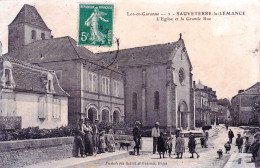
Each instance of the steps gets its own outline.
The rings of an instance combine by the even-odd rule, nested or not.
[[[212,137],[217,135],[220,130],[219,126],[213,126],[212,129],[210,129],[208,133],[209,133],[209,137]]]

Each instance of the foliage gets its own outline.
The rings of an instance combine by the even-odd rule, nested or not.
[[[62,127],[54,129],[39,129],[39,127],[29,127],[24,129],[10,130],[5,130],[0,133],[0,141],[18,140],[33,139],[50,138],[57,137],[61,137],[72,136],[73,134],[73,127],[71,126],[62,126]]]
[[[51,138],[58,137],[62,137],[73,136],[75,128],[71,125],[68,126],[64,126],[54,129],[39,129],[39,127],[29,127],[24,129],[10,130],[5,130],[1,132],[0,133],[0,141],[20,140],[31,139]],[[114,133],[118,134],[119,135],[132,135],[132,129],[133,127],[129,124],[125,124],[122,122],[102,122],[98,124],[99,130],[105,130],[107,134],[109,130],[109,129],[113,129]]]
[[[230,107],[231,106],[230,101],[226,98],[222,99],[219,99],[217,102],[218,105],[221,105],[225,107]]]

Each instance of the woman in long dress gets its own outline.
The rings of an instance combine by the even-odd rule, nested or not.
[[[84,135],[85,144],[85,153],[87,157],[87,155],[89,156],[93,155],[93,140],[92,133],[92,129],[89,123],[90,122],[86,122],[85,126],[86,124],[85,137]]]
[[[177,159],[180,159],[178,158],[182,159],[183,154],[185,151],[185,142],[183,136],[183,134],[182,134],[178,136],[176,140],[175,151],[177,154]]]
[[[91,31],[91,35],[90,40],[94,42],[91,43],[96,44],[97,42],[101,42],[102,44],[106,41],[105,40],[106,35],[99,31],[98,26],[99,28],[98,21],[101,20],[104,22],[110,22],[102,17],[102,16],[107,15],[106,13],[99,11],[98,7],[95,7],[94,11],[89,18],[85,21],[85,25],[89,27],[90,27]]]
[[[188,146],[189,150],[189,152],[193,155],[189,158],[194,158],[193,154],[196,153],[197,154],[197,158],[199,158],[199,155],[196,151],[196,142],[195,138],[193,134],[191,134],[189,138]]]
[[[111,152],[115,152],[115,142],[116,144],[113,134],[114,134],[112,129],[110,129],[107,136],[108,147],[108,151]]]

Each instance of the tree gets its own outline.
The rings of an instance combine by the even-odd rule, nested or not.
[[[226,98],[222,99],[219,99],[217,102],[218,105],[221,105],[225,107],[230,107],[231,105],[230,101]]]

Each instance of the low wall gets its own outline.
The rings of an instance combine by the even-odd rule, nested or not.
[[[26,140],[12,141],[6,141],[0,142],[0,156],[1,160],[0,165],[1,168],[5,168],[20,167],[24,165],[34,164],[50,160],[57,160],[65,158],[72,157],[72,153],[74,137],[59,137],[59,138],[37,139]]]

